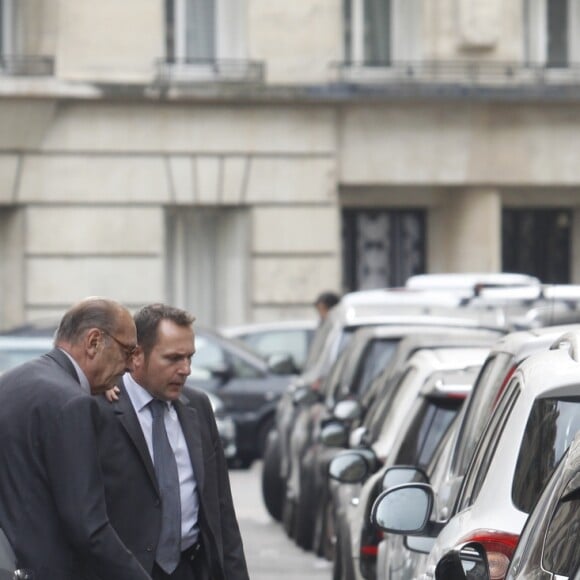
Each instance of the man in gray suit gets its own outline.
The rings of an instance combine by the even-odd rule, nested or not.
[[[123,544],[108,520],[97,446],[104,427],[94,395],[111,388],[123,373],[136,346],[136,330],[131,314],[117,302],[100,298],[89,298],[75,305],[63,316],[56,334],[54,350],[41,357],[7,372],[0,380],[0,522],[15,552],[18,567],[31,570],[37,580],[80,580],[95,574],[103,580],[151,580],[149,576],[132,553]]]
[[[212,409],[207,396],[201,391],[188,391],[189,401],[187,405],[181,400],[185,382],[191,371],[191,359],[195,351],[193,319],[186,311],[160,304],[143,307],[135,316],[138,346],[132,358],[131,369],[119,383],[118,400],[110,403],[103,398],[99,400],[107,426],[100,445],[108,511],[112,523],[121,538],[155,580],[249,580],[240,533],[233,505],[226,462]]]

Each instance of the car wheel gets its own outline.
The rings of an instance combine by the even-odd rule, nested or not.
[[[294,539],[299,546],[306,550],[311,550],[313,542],[314,520],[313,516],[315,509],[316,494],[312,479],[305,470],[302,470],[300,477],[300,493],[296,505],[295,523],[294,532],[295,532]]]
[[[259,429],[258,433],[258,437],[257,446],[258,456],[263,458],[265,454],[268,441],[269,435],[272,430],[274,426],[274,418],[275,417],[271,416],[263,420],[262,424]]]
[[[264,453],[262,469],[262,476],[261,480],[263,501],[268,512],[277,522],[282,520],[285,493],[284,481],[280,475],[280,450],[277,436],[272,434],[267,441]]]
[[[286,533],[290,538],[294,538],[295,522],[296,506],[295,501],[287,497],[284,502],[283,507],[282,521],[283,527]]]
[[[314,529],[313,548],[317,556],[324,558],[329,561],[333,561],[335,557],[336,548],[336,542],[334,520],[332,510],[332,504],[324,498],[316,507]]]
[[[333,580],[343,580],[342,571],[342,557],[340,545],[340,542],[337,541],[335,555],[333,562],[332,577]]]

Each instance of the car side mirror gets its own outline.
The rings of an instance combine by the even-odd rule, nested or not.
[[[298,370],[292,356],[287,353],[274,353],[268,356],[267,361],[269,371],[278,375],[286,375],[297,374]]]
[[[382,483],[383,491],[398,485],[409,483],[429,483],[428,477],[422,469],[414,466],[394,466],[387,469],[383,477]]]
[[[362,483],[369,474],[370,470],[368,462],[362,454],[355,451],[351,451],[335,456],[329,464],[328,473],[331,478],[342,483]]]
[[[437,564],[435,571],[435,580],[489,580],[490,576],[489,567],[486,555],[481,549],[471,544],[467,544],[459,548],[452,550],[443,556]]]
[[[367,428],[363,426],[360,426],[351,431],[349,437],[349,447],[354,449],[363,445],[367,432]]]
[[[371,519],[376,526],[389,533],[408,535],[432,535],[437,527],[437,532],[442,528],[442,524],[429,521],[434,503],[434,492],[429,485],[422,483],[412,483],[393,487],[381,493],[374,502],[371,511]]]
[[[228,381],[232,378],[233,374],[232,368],[226,362],[213,365],[207,368],[212,378],[218,379],[222,384]]]
[[[359,402],[355,400],[350,399],[346,399],[338,402],[335,406],[333,410],[333,414],[335,418],[341,421],[348,421],[348,422],[356,420],[361,416],[362,412],[362,408]]]
[[[343,424],[335,421],[330,421],[324,425],[320,433],[320,441],[327,447],[345,447],[348,442],[348,430]]]

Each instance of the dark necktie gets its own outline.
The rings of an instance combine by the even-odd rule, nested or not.
[[[174,453],[170,445],[165,426],[164,415],[167,404],[161,400],[153,399],[149,404],[153,419],[152,426],[152,440],[155,470],[162,501],[162,518],[161,531],[156,552],[156,562],[166,573],[171,574],[178,565],[181,554],[181,513],[179,480],[177,466]]]

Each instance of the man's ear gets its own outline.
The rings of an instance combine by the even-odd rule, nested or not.
[[[104,338],[103,334],[101,330],[97,328],[91,328],[86,332],[84,340],[85,348],[89,357],[94,358],[97,354],[100,348],[100,344],[104,344]]]

